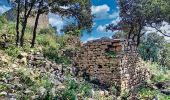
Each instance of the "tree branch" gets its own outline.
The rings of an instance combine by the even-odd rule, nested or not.
[[[170,35],[168,35],[165,33],[164,33],[159,29],[158,28],[151,25],[150,26],[155,29],[163,35],[167,37],[170,37]]]

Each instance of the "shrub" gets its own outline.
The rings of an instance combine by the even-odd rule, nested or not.
[[[116,57],[116,53],[112,51],[108,51],[107,50],[106,55],[112,58],[115,58]]]
[[[18,56],[20,52],[19,48],[18,48],[14,46],[10,46],[6,49],[5,50],[5,54],[6,52],[9,56],[16,57]]]
[[[77,83],[74,79],[73,79],[71,79],[67,81],[66,84],[67,88],[62,94],[62,100],[76,100],[78,97],[78,93],[82,98],[89,97],[92,95],[91,89],[93,88],[88,83],[84,82]]]
[[[42,29],[40,30],[39,34],[55,34],[55,29],[51,27],[50,28]]]
[[[111,93],[114,95],[116,95],[118,91],[116,88],[116,86],[112,86],[111,89]]]
[[[67,40],[69,36],[68,35],[64,35],[62,36],[58,36],[56,41],[60,46],[60,48],[64,48],[66,45],[66,40]]]
[[[79,86],[79,93],[82,94],[83,97],[88,97],[92,96],[92,90],[91,92],[92,88],[89,83],[85,82],[82,82]]]
[[[52,47],[57,49],[59,46],[59,45],[56,41],[56,36],[48,34],[42,34],[38,36],[37,39],[38,44],[43,46],[46,47]]]
[[[159,93],[157,91],[153,90],[152,90],[149,88],[141,88],[139,91],[139,92],[137,96],[139,100],[146,99],[146,98],[148,99],[152,99]]]
[[[63,92],[62,96],[62,100],[77,100],[76,92],[73,90],[67,90]]]
[[[129,94],[129,92],[130,91],[127,90],[123,91],[123,92],[121,96],[122,100],[128,100]]]
[[[153,82],[157,82],[170,81],[169,76],[170,78],[170,70],[164,70],[161,66],[156,63],[146,62],[147,67],[149,68],[151,73],[152,73],[151,81]]]
[[[44,52],[43,52],[45,57],[46,57],[51,60],[55,61],[57,63],[61,63],[62,65],[62,63],[67,65],[70,64],[71,64],[71,63],[70,59],[66,56],[63,55],[59,56],[58,50],[56,48],[52,47],[47,47],[49,48],[45,48]]]
[[[14,22],[8,22],[7,29],[7,34],[11,34],[15,35],[16,33],[15,27],[16,27]]]

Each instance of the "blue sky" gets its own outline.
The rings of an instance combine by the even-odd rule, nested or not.
[[[1,14],[7,10],[11,9],[10,8],[8,4],[7,0],[0,0],[0,14]]]
[[[103,37],[110,37],[114,34],[111,32],[106,32],[105,30],[105,26],[110,23],[116,23],[119,19],[118,15],[118,11],[117,6],[115,0],[92,0],[92,8],[91,6],[92,12],[96,17],[94,20],[93,30],[90,34],[84,33],[84,34],[81,38],[82,41],[85,42],[89,40],[97,39]],[[49,19],[51,25],[52,23],[52,26],[57,26],[58,32],[59,32],[61,28],[62,30],[63,25],[64,25],[69,21],[65,19],[63,20],[60,16],[52,14],[49,14]],[[0,0],[0,14],[8,10],[9,9],[10,9],[6,0]]]
[[[116,0],[91,0],[92,4],[91,10],[92,8],[92,14],[93,14],[97,17],[94,19],[93,32],[92,30],[91,34],[84,33],[82,37],[81,38],[82,41],[85,42],[103,37],[110,37],[115,33],[111,32],[106,32],[105,29],[106,25],[110,24],[110,23],[114,24],[118,23],[120,19],[119,14],[119,10],[117,6]],[[58,33],[60,33],[60,29],[62,29],[64,25],[71,21],[69,20],[64,18],[64,19],[57,15],[51,14],[50,12],[49,17],[49,21],[52,26],[56,26],[57,28]],[[9,4],[8,6],[7,0],[0,0],[0,14],[1,14],[6,11],[10,9]],[[170,24],[163,22],[163,26],[160,29],[163,31],[167,31],[165,32],[170,33]],[[156,30],[150,27],[145,27],[146,34],[147,33],[157,32]],[[164,37],[168,40],[170,40],[170,38],[166,37]]]
[[[90,34],[84,34],[81,39],[83,40],[81,41],[86,41],[96,39],[103,37],[111,37],[113,34],[113,32],[106,32],[105,29],[106,25],[111,23],[115,23],[116,24],[119,20],[119,15],[118,8],[116,2],[116,0],[92,0],[92,14],[93,14],[97,17],[94,20],[94,24],[92,33]]]

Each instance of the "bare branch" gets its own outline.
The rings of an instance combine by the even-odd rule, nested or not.
[[[163,35],[167,37],[170,37],[170,35],[167,34],[163,32],[159,29],[158,28],[153,26],[154,25],[150,25],[151,27],[155,29]]]

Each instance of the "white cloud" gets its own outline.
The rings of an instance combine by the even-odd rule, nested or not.
[[[91,7],[92,11],[92,14],[99,14],[108,13],[106,12],[110,11],[110,7],[108,5],[104,4],[104,5],[97,6],[93,6]]]
[[[109,6],[105,4],[104,5],[94,6],[94,4],[91,8],[92,12],[92,14],[94,14],[97,20],[108,19],[116,19],[119,15],[119,9],[117,8],[116,7],[117,11],[115,11],[111,14],[110,15],[111,10]]]
[[[108,12],[110,11],[110,7],[108,5],[104,4],[104,5],[97,6],[93,6],[91,7],[92,11],[92,14],[94,14],[97,20],[98,19],[103,19],[108,18],[109,14]]]
[[[114,19],[118,17],[119,17],[119,12],[117,11],[118,12],[113,12],[110,16],[109,14],[109,18]]]
[[[98,31],[96,32],[107,34],[105,35],[110,34],[114,32],[108,30],[107,32],[106,30],[106,26],[109,24],[104,24],[106,25],[99,25],[96,30]]]
[[[87,43],[89,41],[98,39],[100,38],[92,37],[88,37],[86,41],[82,42],[84,43]]]
[[[60,31],[63,27],[64,25],[64,21],[60,16],[50,13],[49,14],[49,22],[54,28],[54,26],[57,27],[57,32],[60,33]]]
[[[118,15],[111,23],[115,25],[118,24],[119,20],[120,22],[120,17]]]
[[[104,25],[99,25],[96,30],[99,32],[106,32],[106,26]]]
[[[4,13],[5,12],[11,8],[4,5],[1,5],[0,8],[0,15]]]
[[[161,27],[159,28],[162,32],[167,34],[170,35],[170,24],[166,23],[168,22],[163,22]],[[162,34],[155,29],[151,27],[144,27],[144,31],[147,33],[145,34],[157,32],[158,33],[162,36],[164,36]],[[170,37],[166,37],[165,35],[165,39],[168,40],[170,40]]]

